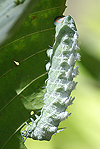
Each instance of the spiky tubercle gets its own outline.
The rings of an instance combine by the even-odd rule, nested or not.
[[[46,66],[47,71],[49,69],[46,89],[46,92],[44,96],[44,105],[41,111],[41,115],[34,120],[32,120],[32,124],[28,125],[27,125],[26,129],[22,133],[24,137],[29,137],[38,140],[50,140],[52,135],[56,133],[57,133],[58,127],[60,122],[66,119],[71,114],[66,111],[66,110],[69,105],[71,105],[74,98],[70,97],[72,90],[74,90],[77,83],[73,81],[73,79],[79,72],[78,73],[78,69],[77,65],[74,69],[75,64],[77,60],[80,60],[80,56],[78,52],[77,54],[77,49],[79,49],[78,44],[78,38],[77,31],[74,20],[71,16],[66,16],[68,17],[64,17],[63,21],[56,26],[55,42],[54,43],[53,48],[47,50],[47,54],[50,59],[50,64],[49,62]]]

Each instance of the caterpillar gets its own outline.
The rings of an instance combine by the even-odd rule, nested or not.
[[[79,49],[78,44],[78,36],[76,26],[74,21],[72,17],[70,15],[59,19],[61,19],[61,20],[56,22],[55,24],[56,26],[55,41],[53,45],[53,47],[51,47],[47,50],[47,54],[50,59],[50,62],[46,64],[46,68],[47,72],[49,70],[48,74],[48,78],[46,81],[46,92],[44,96],[44,105],[39,116],[36,115],[36,119],[34,120],[31,118],[32,123],[30,124],[26,123],[26,129],[22,132],[22,136],[25,137],[25,141],[27,137],[32,138],[35,140],[45,140],[49,141],[51,139],[52,135],[57,133],[63,130],[65,128],[58,128],[60,122],[64,120],[69,117],[71,113],[68,113],[66,110],[68,106],[72,104],[74,99],[70,95],[72,91],[73,90],[74,90],[77,83],[78,82],[73,81],[73,78],[77,76],[79,74],[78,67],[77,65],[74,69],[74,67],[76,62],[80,60],[80,54],[76,51]]]

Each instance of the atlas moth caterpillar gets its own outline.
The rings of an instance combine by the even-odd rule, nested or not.
[[[72,91],[73,90],[74,90],[77,83],[78,82],[73,81],[73,78],[77,76],[79,72],[78,71],[78,65],[74,68],[76,61],[80,61],[80,56],[77,52],[78,48],[79,50],[78,43],[78,36],[76,26],[74,21],[72,17],[71,16],[67,16],[62,18],[60,16],[60,22],[57,17],[56,21],[55,19],[56,30],[55,37],[55,41],[53,45],[53,47],[51,47],[47,50],[47,54],[50,59],[50,61],[46,66],[46,70],[49,70],[48,74],[48,78],[46,81],[46,92],[44,96],[44,105],[39,116],[36,115],[36,121],[31,118],[32,124],[27,124],[26,122],[26,128],[22,133],[23,137],[27,137],[32,138],[36,140],[45,140],[49,141],[50,140],[52,135],[57,133],[63,130],[65,128],[58,128],[60,122],[66,119],[71,114],[66,111],[66,110],[69,105],[71,105],[74,99],[70,95]]]

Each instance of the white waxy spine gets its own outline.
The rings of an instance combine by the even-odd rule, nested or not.
[[[72,17],[68,16],[63,18],[61,23],[60,23],[56,26],[56,30],[55,41],[52,49],[47,49],[47,54],[50,58],[50,64],[49,62],[46,66],[47,71],[49,68],[47,83],[46,90],[47,90],[44,96],[44,105],[41,111],[41,115],[34,120],[36,121],[32,120],[32,125],[27,125],[26,130],[22,132],[23,136],[26,137],[30,137],[37,140],[50,140],[52,135],[58,132],[58,127],[60,122],[66,119],[71,114],[66,111],[66,110],[69,105],[71,105],[74,99],[74,98],[69,97],[73,89],[74,90],[77,83],[73,81],[73,78],[79,73],[78,71],[78,67],[74,68],[75,64],[77,60],[80,60],[80,56],[78,52],[77,54],[77,49],[79,49],[78,44],[78,37],[76,28],[75,23]]]

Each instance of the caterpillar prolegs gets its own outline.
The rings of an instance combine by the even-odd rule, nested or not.
[[[71,114],[66,111],[66,110],[68,106],[72,104],[74,98],[70,97],[72,90],[74,90],[77,83],[73,81],[73,78],[79,73],[78,70],[78,65],[74,68],[76,61],[80,60],[80,56],[77,52],[78,48],[79,50],[78,43],[78,36],[76,26],[74,21],[72,17],[68,16],[64,17],[59,19],[61,19],[60,24],[58,21],[56,24],[56,28],[55,41],[53,47],[47,50],[47,54],[50,59],[50,62],[46,64],[46,69],[49,70],[48,74],[48,78],[46,81],[47,85],[46,86],[46,92],[44,96],[44,105],[41,111],[41,115],[37,117],[34,121],[31,117],[32,124],[27,124],[26,130],[22,131],[23,138],[24,137],[28,138],[26,137],[32,138],[36,140],[50,140],[52,135],[60,131],[58,127],[60,122],[66,119]]]

